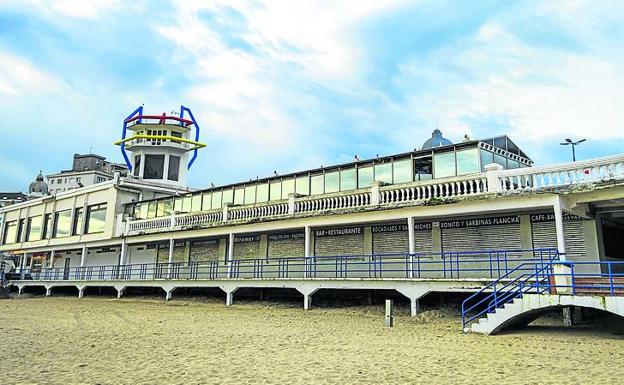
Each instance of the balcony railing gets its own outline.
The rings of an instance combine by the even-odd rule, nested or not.
[[[11,280],[46,281],[76,280],[81,281],[138,280],[207,280],[230,279],[295,279],[346,278],[455,279],[471,278],[480,279],[497,279],[507,275],[513,271],[520,275],[534,270],[534,265],[541,265],[556,258],[558,254],[555,249],[534,249],[530,250],[494,250],[434,253],[405,253],[370,255],[296,257],[236,259],[226,263],[219,261],[201,262],[148,263],[140,264],[45,268],[36,270],[26,268],[12,276]]]
[[[395,185],[384,186],[378,183],[369,188],[329,194],[302,197],[292,194],[289,199],[265,203],[240,206],[227,205],[223,208],[204,212],[173,215],[166,217],[126,221],[125,235],[136,235],[141,233],[174,230],[192,227],[212,226],[230,221],[278,219],[299,214],[308,215],[330,211],[362,209],[360,210],[372,210],[385,206],[392,206],[398,204],[417,204],[437,199],[441,200],[490,194],[523,191],[531,192],[620,179],[624,179],[624,155],[543,167],[530,167],[510,170],[492,169],[485,172],[457,177]]]

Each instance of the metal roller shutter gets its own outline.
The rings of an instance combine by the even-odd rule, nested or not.
[[[220,240],[208,240],[206,241],[197,241],[191,242],[190,251],[190,262],[203,261],[218,261],[223,258],[220,254]]]
[[[364,233],[361,227],[353,228],[330,229],[320,230],[316,230],[315,236],[314,254],[318,256],[360,255],[364,255]]]
[[[582,220],[566,220],[564,223],[564,237],[567,256],[568,260],[582,260],[587,258],[584,233]],[[531,225],[532,229],[533,243],[533,248],[557,248],[556,226],[554,221],[545,221],[543,222],[533,222]]]
[[[291,257],[303,257],[304,255],[305,241],[304,234],[288,234],[283,236],[281,235],[269,236],[268,241],[268,255],[270,258]]]
[[[520,235],[520,227],[519,223],[512,223],[508,224],[500,224],[477,226],[471,226],[443,229],[442,232],[442,248],[444,252],[457,251],[505,250],[521,248]]]
[[[415,236],[415,249],[417,253],[431,253],[433,248],[432,243],[432,230],[416,230],[414,234]]]
[[[375,232],[372,234],[373,246],[373,254],[406,253],[409,251],[408,231],[394,231],[392,232]]]
[[[261,256],[260,243],[260,235],[251,235],[249,236],[245,236],[235,237],[234,242],[233,259],[253,259],[265,257],[263,253]]]

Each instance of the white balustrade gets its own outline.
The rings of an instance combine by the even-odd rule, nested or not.
[[[469,196],[487,192],[487,178],[480,173],[478,176],[469,176],[464,179],[455,179],[444,181],[437,181],[433,180],[428,182],[414,183],[407,185],[382,187],[380,194],[380,204],[430,200],[434,198],[447,198],[461,196]]]
[[[302,213],[319,211],[341,209],[355,208],[360,207],[369,206],[371,202],[371,197],[370,192],[359,190],[361,191],[349,194],[343,193],[339,195],[319,197],[311,197],[301,198],[295,202],[295,213]]]
[[[515,169],[498,171],[498,180],[502,191],[535,191],[552,188],[591,183],[595,183],[624,178],[624,155],[612,156],[584,161],[580,161],[548,166]]]

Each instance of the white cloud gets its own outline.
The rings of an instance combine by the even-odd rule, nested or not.
[[[56,13],[67,16],[76,18],[93,19],[99,18],[102,14],[112,10],[120,8],[122,4],[119,0],[56,0],[52,1],[38,0],[27,0],[31,5],[36,7],[46,13]]]
[[[32,63],[26,59],[6,52],[0,51],[0,96],[4,94],[17,96],[35,92],[47,93],[60,92],[63,87],[63,83],[55,77],[43,70],[38,68]]]

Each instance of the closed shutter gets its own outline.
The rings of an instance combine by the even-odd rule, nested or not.
[[[222,258],[220,251],[220,240],[215,240],[213,241],[199,241],[191,243],[190,256],[190,261],[194,262],[197,261],[218,261]]]
[[[268,256],[272,258],[291,257],[303,257],[305,252],[304,250],[305,246],[305,237],[290,237],[282,239],[276,239],[269,237],[268,242]]]
[[[361,255],[364,254],[364,234],[355,234],[353,235],[327,236],[325,237],[316,237],[315,242],[315,255],[320,256]]]
[[[172,258],[172,262],[188,262],[188,256],[186,252],[185,242],[175,242],[173,252]],[[157,263],[169,263],[169,242],[159,244],[158,248]]]
[[[410,250],[409,249],[408,231],[394,231],[392,232],[377,232],[372,234],[373,246],[373,254],[379,254],[406,253]]]
[[[564,237],[566,252],[566,259],[571,260],[582,260],[586,258],[586,253],[585,240],[582,220],[566,220],[564,223]],[[533,248],[557,248],[556,226],[554,221],[548,221],[544,222],[537,222],[532,224]]]
[[[414,232],[415,238],[415,251],[418,253],[431,253],[433,249],[432,240],[432,232],[429,228],[428,230],[417,230]]]
[[[520,225],[516,224],[456,228],[450,229],[443,229],[442,234],[442,248],[444,252],[461,251],[503,250],[516,249],[521,249],[520,236]]]
[[[260,253],[260,241],[255,241],[253,242],[234,242],[234,248],[233,253],[234,259],[252,259],[261,258]]]

